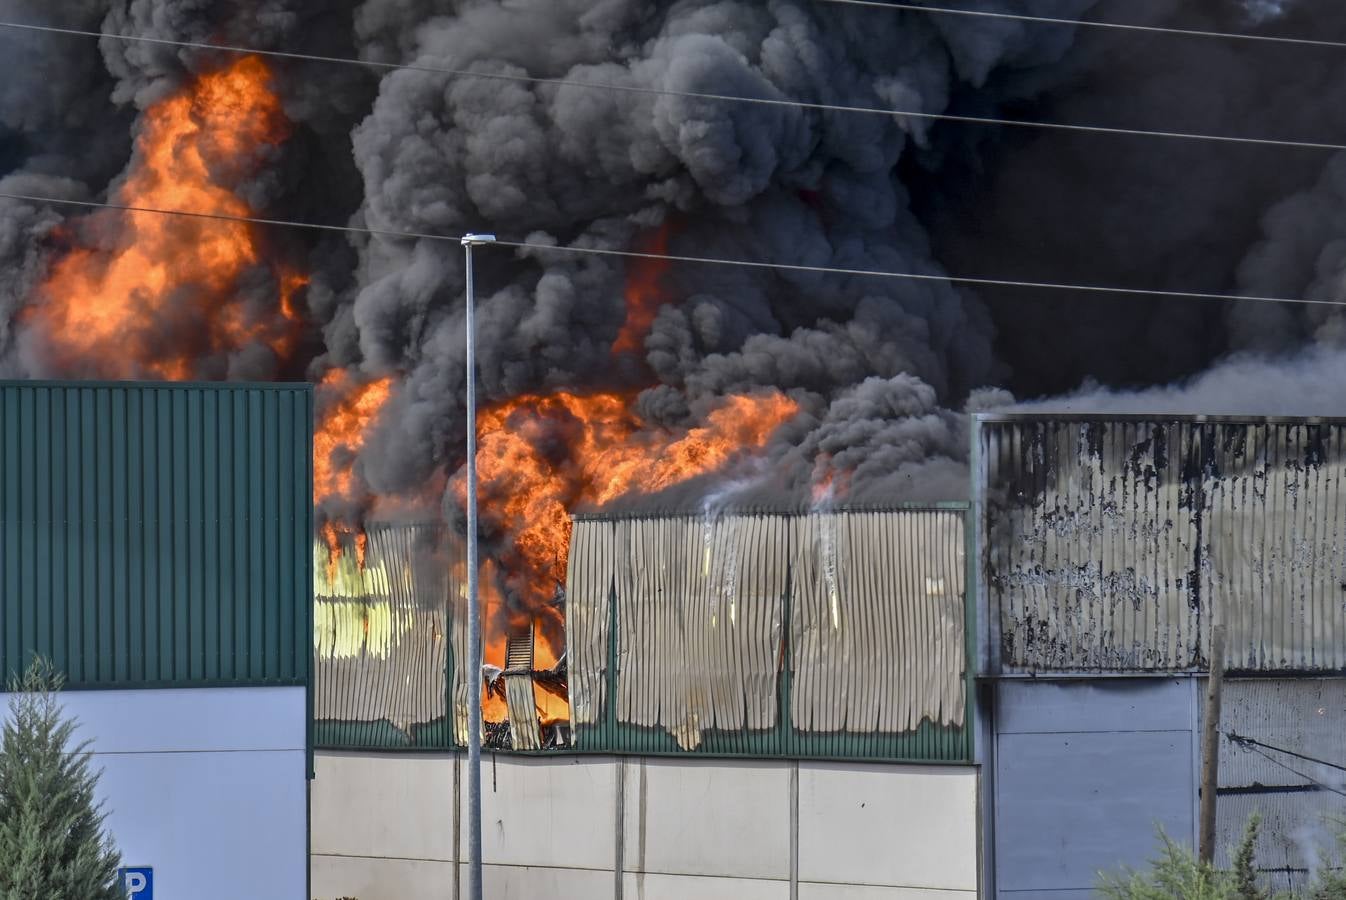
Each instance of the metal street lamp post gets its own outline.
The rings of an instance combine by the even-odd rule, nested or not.
[[[475,335],[473,256],[473,246],[494,243],[496,237],[491,234],[467,234],[460,239],[465,251],[466,308],[465,321],[466,334],[467,506],[468,650],[467,680],[469,687],[468,758],[469,900],[482,900],[481,754],[482,712],[481,704],[483,652],[478,586],[476,436]]]

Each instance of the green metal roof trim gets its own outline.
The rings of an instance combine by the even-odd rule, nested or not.
[[[0,673],[14,673],[36,652],[51,658],[73,688],[302,685],[309,681],[312,629],[312,389],[307,385],[0,382]]]

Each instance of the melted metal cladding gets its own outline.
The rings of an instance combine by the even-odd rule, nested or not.
[[[776,727],[782,711],[780,675],[789,672],[788,723],[796,733],[895,734],[913,732],[925,721],[941,726],[962,726],[965,710],[963,517],[958,511],[924,510],[891,512],[816,512],[804,515],[762,514],[576,520],[568,573],[568,642],[573,720],[576,727],[598,725],[614,702],[616,723],[666,731],[682,750],[697,750],[709,732],[762,732]],[[610,697],[610,648],[616,647],[616,697]]]
[[[339,553],[334,557],[326,539],[314,542],[314,583],[315,716],[319,743],[351,743],[373,747],[386,739],[384,726],[393,728],[399,745],[444,741],[448,735],[443,726],[447,713],[448,629],[444,568],[425,565],[443,541],[443,529],[435,525],[374,526],[368,527],[364,566],[354,551],[355,535],[339,535]]]
[[[447,746],[465,743],[469,677],[454,661],[466,658],[466,634],[462,617],[449,602],[463,594],[462,542],[438,524],[369,524],[363,533],[335,532],[314,542],[315,610],[314,644],[316,667],[315,713],[319,742],[327,746]],[[520,628],[497,642],[498,623],[488,619],[488,656],[482,679],[485,743],[497,749],[536,750],[569,746],[567,670],[565,654],[555,662],[535,638],[534,627]],[[362,561],[354,547],[362,539],[366,550]],[[545,659],[548,668],[535,668]]]
[[[1346,496],[1346,422],[1178,417],[1076,417],[1030,416],[982,417],[978,438],[986,505],[986,582],[999,633],[999,664],[1009,671],[1188,670],[1206,667],[1212,618],[1222,616],[1229,629],[1228,667],[1239,671],[1324,671],[1346,666]]]

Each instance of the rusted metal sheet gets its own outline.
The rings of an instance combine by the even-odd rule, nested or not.
[[[572,707],[577,725],[602,722],[604,694],[613,682],[605,645],[614,619],[617,671],[614,723],[664,731],[684,750],[700,749],[708,733],[763,733],[777,728],[784,707],[792,733],[841,735],[911,734],[923,725],[961,726],[965,717],[964,562],[965,510],[923,509],[881,512],[841,511],[798,515],[748,514],[577,519],[572,540],[567,595]]]
[[[1342,479],[1346,472],[1342,423],[1220,419],[1014,415],[978,417],[976,491],[985,508],[983,572],[997,631],[996,661],[1007,670],[1184,670],[1204,667],[1212,618],[1222,616],[1229,629],[1228,665],[1235,670],[1332,670],[1346,665],[1346,554]]]
[[[323,540],[314,543],[315,613],[314,637],[315,675],[314,713],[318,742],[325,746],[359,746],[446,745],[448,645],[441,529],[435,526],[373,526],[368,530],[364,566],[360,567],[353,538],[342,538],[339,555],[334,560]]]

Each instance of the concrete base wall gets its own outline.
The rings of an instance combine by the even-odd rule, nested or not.
[[[491,900],[634,900],[792,900],[904,900],[973,898],[977,889],[976,768],[627,757],[520,757],[487,755],[482,766],[484,889]],[[313,896],[321,900],[413,900],[455,897],[455,866],[465,895],[466,764],[463,757],[319,753],[313,787]]]

